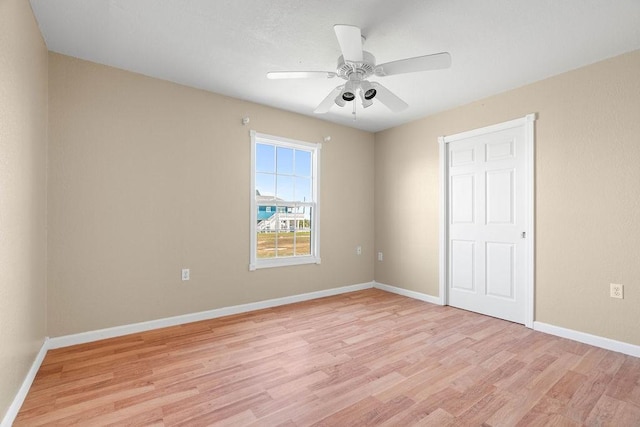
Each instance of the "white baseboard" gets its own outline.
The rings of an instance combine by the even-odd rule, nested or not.
[[[373,287],[378,289],[397,294],[419,300],[438,305],[442,305],[442,301],[441,298],[422,293],[401,288],[380,283],[376,282],[373,282]]]
[[[48,342],[48,348],[53,349],[131,334],[166,327],[210,319],[262,309],[315,299],[350,292],[372,288],[375,282],[368,282],[359,284],[329,289],[251,303],[210,310],[154,320],[81,333],[50,338]]]
[[[561,327],[548,324],[541,322],[535,321],[533,325],[534,330],[565,338],[613,351],[636,357],[640,357],[640,346],[611,339],[590,334]]]
[[[10,427],[13,423],[26,397],[36,375],[43,361],[48,349],[48,338],[46,337],[37,355],[22,384],[8,409],[0,423],[0,427]]]

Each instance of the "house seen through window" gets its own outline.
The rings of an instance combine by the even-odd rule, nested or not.
[[[254,196],[252,203],[252,240],[251,269],[295,264],[319,262],[318,215],[317,193],[318,189],[318,144],[287,140],[283,138],[264,135],[252,132],[252,192]]]

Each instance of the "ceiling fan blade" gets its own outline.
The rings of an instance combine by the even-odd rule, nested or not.
[[[341,85],[332,90],[329,94],[318,106],[314,111],[314,113],[319,114],[323,114],[328,112],[330,108],[334,105],[335,99],[341,92],[345,85]]]
[[[277,71],[275,72],[267,72],[267,79],[293,79],[316,78],[331,78],[336,77],[336,72],[318,71]]]
[[[394,94],[385,87],[376,82],[371,82],[371,84],[376,91],[375,99],[379,101],[386,106],[393,112],[399,112],[407,108],[408,104]]]
[[[416,57],[400,60],[390,62],[376,66],[375,74],[379,76],[384,76],[423,71],[435,70],[448,68],[451,64],[451,55],[447,52],[444,52],[435,54]]]
[[[363,60],[361,31],[359,27],[348,25],[339,25],[334,25],[334,29],[345,61],[358,62],[362,62]]]

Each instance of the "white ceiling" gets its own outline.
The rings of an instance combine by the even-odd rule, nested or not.
[[[445,70],[373,78],[386,86],[409,104],[409,108],[400,113],[393,113],[378,103],[365,110],[359,109],[356,122],[352,120],[350,103],[344,108],[334,106],[328,114],[316,117],[370,131],[378,131],[626,52],[640,49],[640,0],[626,0],[292,0],[30,0],[48,48],[52,51],[218,93],[312,116],[314,109],[341,80],[267,80],[266,72],[285,70],[334,70],[340,51],[333,29],[336,23],[360,26],[366,39],[364,48],[375,55],[378,63],[446,51],[452,54],[452,68]]]

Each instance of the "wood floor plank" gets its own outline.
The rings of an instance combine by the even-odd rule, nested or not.
[[[600,371],[595,371],[595,373],[588,375],[586,381],[582,382],[571,399],[567,404],[563,413],[573,420],[584,423],[589,415],[591,408],[594,408],[614,376]]]
[[[443,403],[460,397],[462,393],[452,388],[446,388],[442,390],[431,394],[426,398],[416,403],[406,410],[394,416],[381,424],[387,426],[406,426],[426,423],[425,419],[435,412],[440,411],[447,414],[447,418],[454,419],[452,415],[447,413],[442,409]]]
[[[547,395],[552,398],[560,401],[565,406],[579,388],[581,384],[585,383],[587,379],[586,375],[579,374],[572,371],[567,371],[558,382],[556,382],[552,388],[547,392]]]
[[[615,426],[640,426],[640,406],[635,405],[631,403],[624,403],[619,406],[615,413],[611,424]]]
[[[368,382],[364,382],[358,387],[344,387],[333,393],[321,397],[318,401],[314,401],[304,407],[304,411],[293,408],[292,420],[299,425],[310,425],[323,419],[329,415],[339,411],[364,399],[374,396],[376,390],[389,388],[403,380],[405,378],[394,372]]]
[[[419,425],[425,427],[442,427],[457,426],[459,425],[453,416],[440,407],[428,415],[421,421]]]
[[[323,427],[347,425],[358,425],[356,420],[362,416],[362,414],[373,410],[381,405],[381,402],[374,397],[368,396],[324,418],[319,421],[312,424],[315,427]]]
[[[618,427],[640,426],[640,359],[537,332],[520,325],[450,307],[439,306],[372,289],[129,335],[50,351],[45,358],[15,422],[16,426],[58,425],[267,426],[349,425],[426,426],[607,425]]]
[[[490,393],[486,394],[472,406],[455,419],[456,421],[462,425],[481,425],[508,402],[514,397],[511,394],[505,391],[497,390]]]
[[[627,356],[619,369],[617,374],[611,382],[606,394],[616,399],[625,401],[640,406],[640,359]]]
[[[619,408],[623,408],[625,403],[605,395],[602,395],[596,404],[590,412],[586,420],[587,425],[599,426],[612,425],[613,420]]]
[[[560,414],[562,407],[562,402],[551,397],[544,396],[532,410],[527,413],[527,415],[518,422],[517,426],[548,426],[552,425],[573,426],[579,426],[580,424],[569,419]]]

